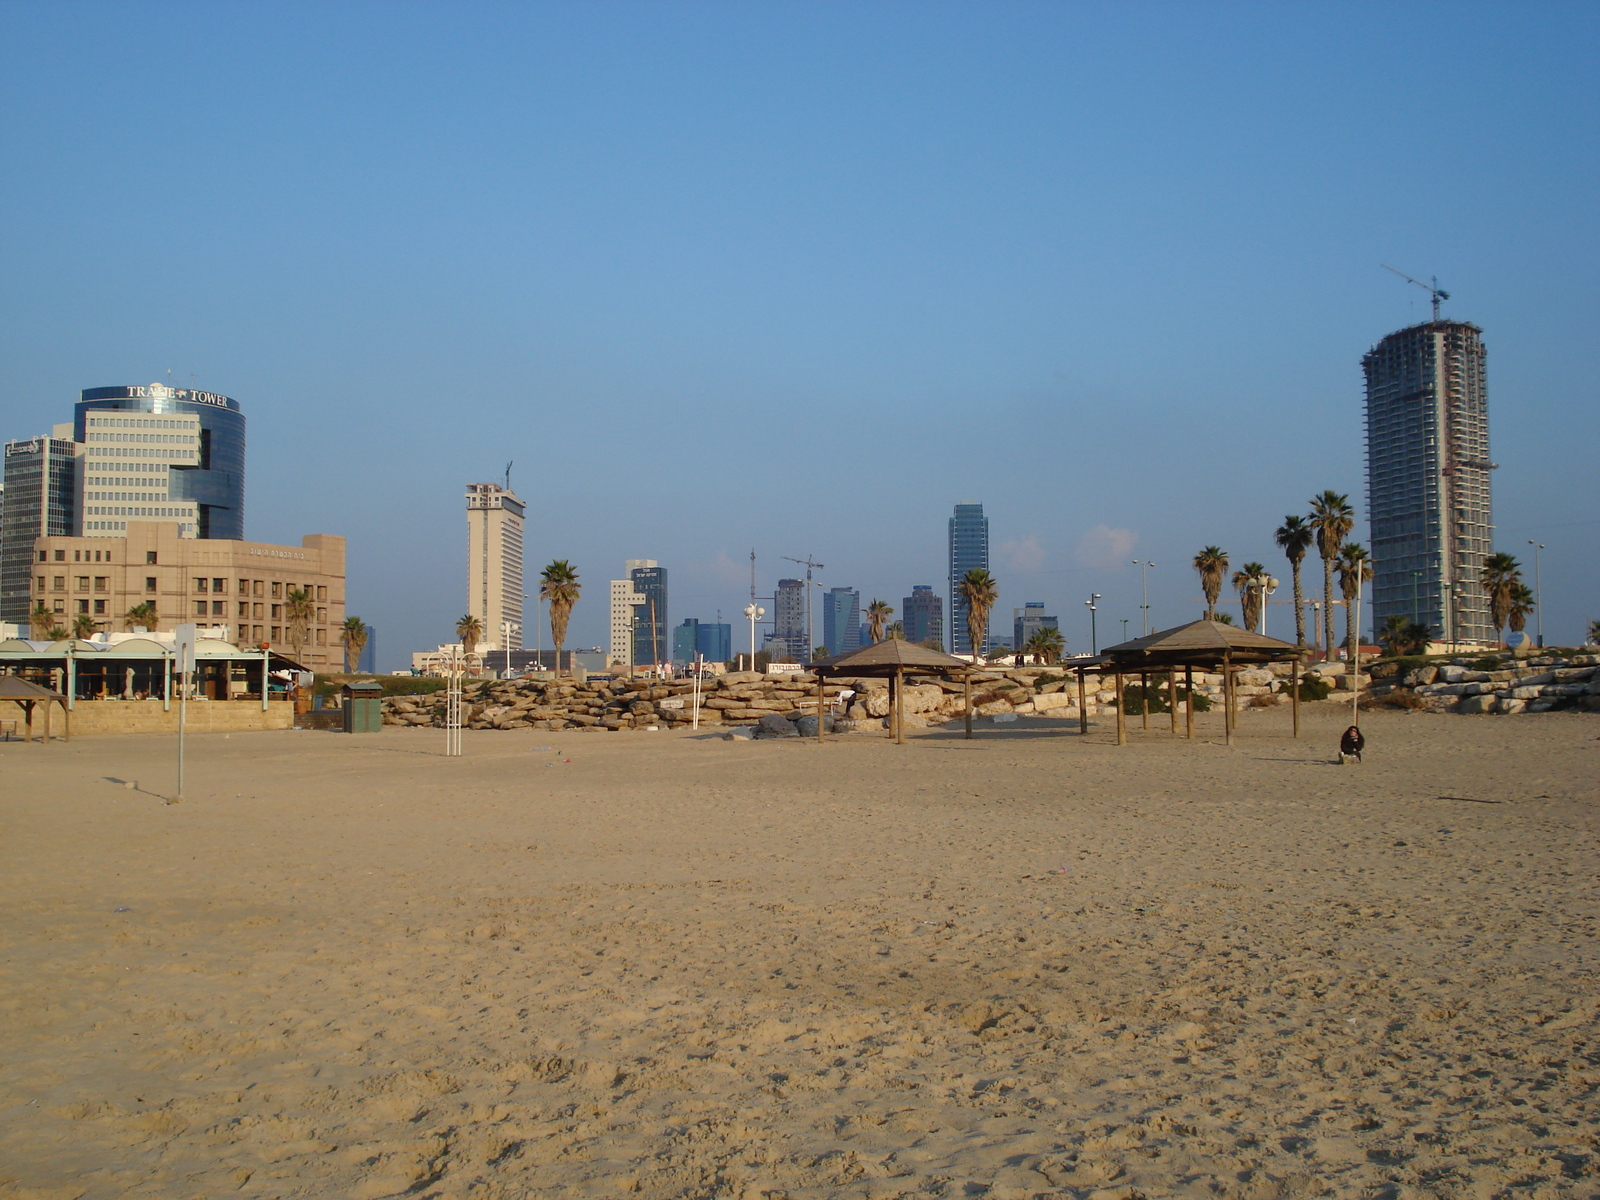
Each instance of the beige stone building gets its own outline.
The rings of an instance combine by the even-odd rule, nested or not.
[[[121,536],[41,537],[35,541],[32,588],[34,606],[42,603],[63,627],[71,628],[77,616],[88,615],[102,630],[119,631],[130,625],[129,610],[150,601],[156,606],[156,628],[169,630],[183,621],[227,629],[226,639],[244,647],[266,644],[317,672],[342,669],[341,627],[345,618],[346,550],[342,535],[306,534],[298,548],[246,541],[181,537],[177,522],[128,520]],[[296,646],[286,609],[288,593],[303,588],[312,598],[313,610],[303,646]]]
[[[468,614],[478,617],[482,627],[479,650],[522,649],[525,505],[515,494],[493,483],[469,484],[466,494],[468,513]]]

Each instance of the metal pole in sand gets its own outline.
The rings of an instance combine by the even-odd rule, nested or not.
[[[1300,735],[1300,658],[1297,652],[1292,664],[1291,683],[1292,736],[1297,739]]]
[[[1088,732],[1088,721],[1086,705],[1085,672],[1080,666],[1077,670],[1077,685],[1080,720],[1080,736],[1086,736]]]
[[[1149,726],[1150,698],[1149,693],[1149,673],[1142,671],[1140,675],[1142,703],[1142,729],[1148,732]]]
[[[972,707],[971,676],[970,669],[963,673],[964,692],[965,738],[969,740],[972,738]]]
[[[825,709],[825,700],[824,677],[822,671],[819,667],[816,671],[817,677],[817,740],[820,744],[824,739]]]
[[[1174,737],[1177,733],[1177,704],[1175,668],[1169,665],[1168,672],[1168,695],[1170,732]]]

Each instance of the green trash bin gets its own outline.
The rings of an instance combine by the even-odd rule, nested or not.
[[[382,685],[375,681],[355,681],[344,685],[341,690],[343,709],[343,732],[348,733],[371,733],[380,732],[382,728]]]

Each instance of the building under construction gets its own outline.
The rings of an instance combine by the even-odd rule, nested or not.
[[[1436,320],[1390,333],[1364,356],[1368,498],[1374,568],[1372,607],[1374,628],[1379,631],[1396,614],[1429,626],[1435,640],[1450,643],[1489,643],[1496,639],[1480,577],[1485,558],[1493,552],[1485,361],[1481,329],[1469,323]]]

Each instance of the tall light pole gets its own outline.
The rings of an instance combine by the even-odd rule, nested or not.
[[[1266,636],[1266,623],[1267,607],[1270,596],[1275,593],[1280,584],[1280,580],[1264,572],[1250,577],[1249,585],[1260,593],[1261,599],[1256,632],[1262,636]]]
[[[1132,565],[1141,565],[1141,591],[1142,635],[1146,635],[1150,632],[1149,621],[1149,608],[1147,590],[1147,570],[1157,565],[1152,561],[1132,560]]]
[[[1539,648],[1544,648],[1544,639],[1542,631],[1541,562],[1541,552],[1546,546],[1531,539],[1528,544],[1535,548],[1536,568],[1535,597],[1536,632],[1537,644]]]
[[[1413,581],[1413,623],[1420,624],[1419,585],[1422,572],[1413,570],[1411,574]]]
[[[520,633],[522,628],[520,624],[508,621],[501,621],[500,626],[504,650],[506,675],[509,677],[511,669],[511,649],[510,645],[511,635],[514,632]]]
[[[1096,601],[1102,597],[1097,593],[1092,593],[1090,598],[1084,602],[1091,612],[1091,655],[1098,654],[1097,645],[1097,629],[1096,620],[1097,608]]]
[[[750,670],[755,670],[756,640],[756,624],[758,620],[766,615],[766,610],[753,602],[745,607],[743,611],[750,623]]]

